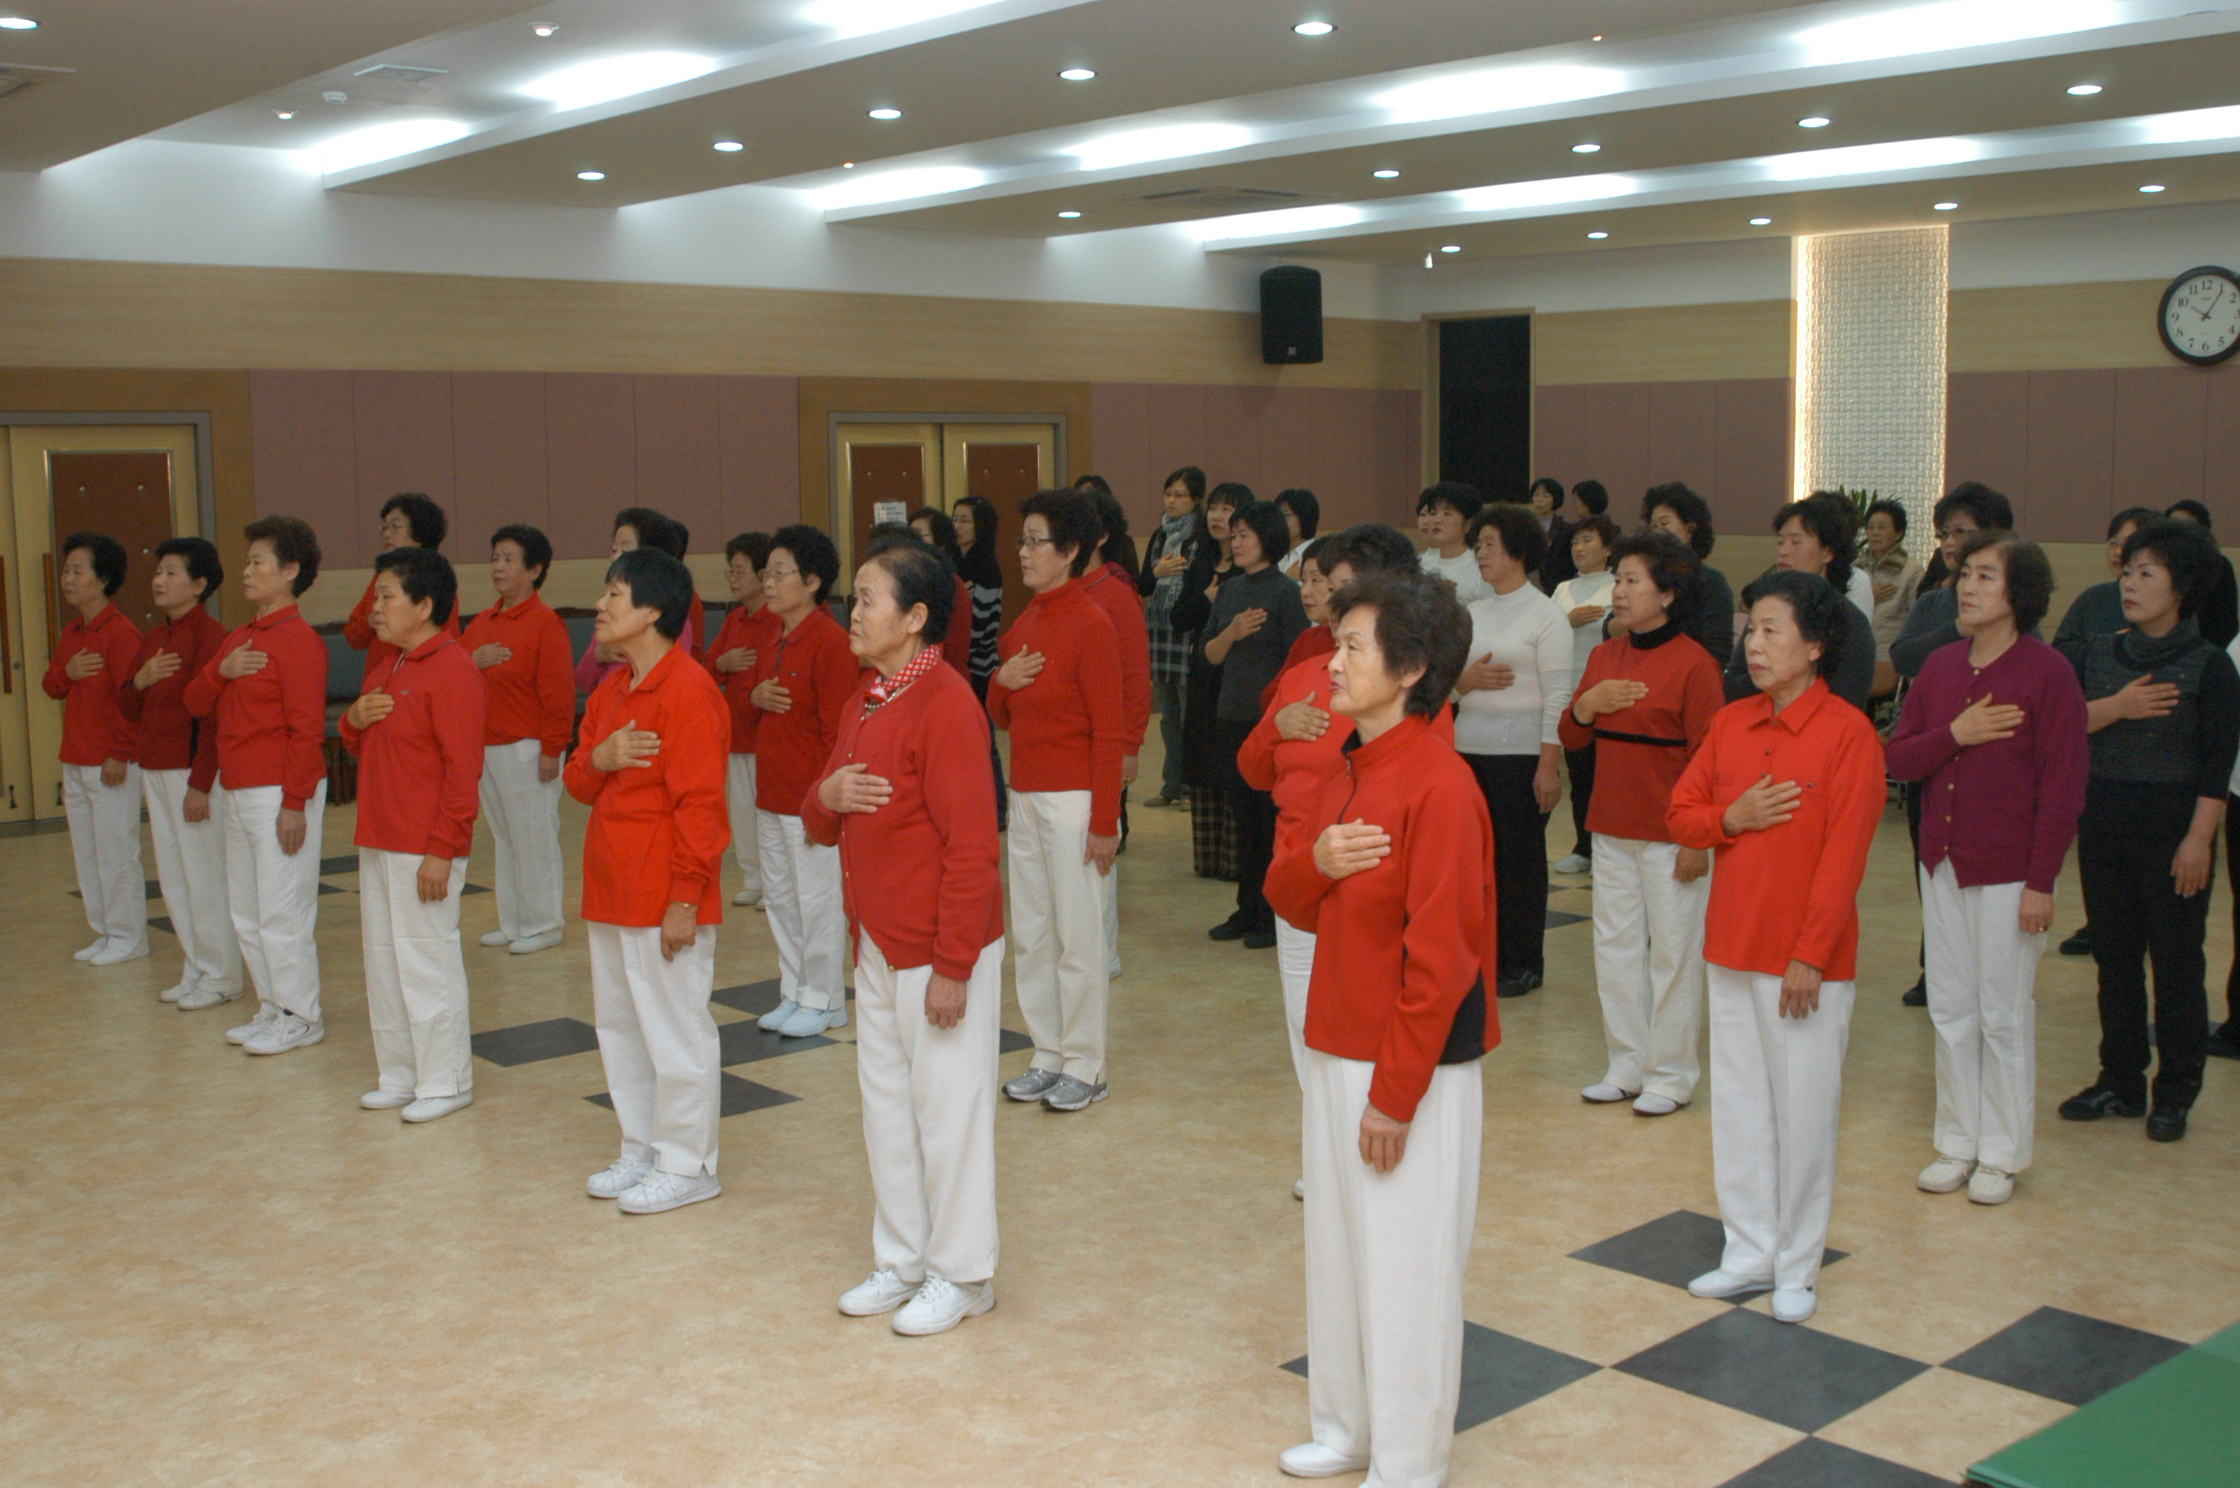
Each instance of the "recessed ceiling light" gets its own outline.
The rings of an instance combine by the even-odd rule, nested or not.
[[[1772,221],[1771,217],[1760,216],[1749,219],[1749,224],[1753,226],[1766,226],[1771,225]]]
[[[856,162],[851,161],[847,161],[842,164],[842,169],[852,169],[856,168]]]
[[[2156,194],[2165,191],[2166,187],[2161,184],[2148,184],[2140,186],[2139,191],[2145,194]]]
[[[1442,245],[1439,251],[1443,253],[1453,254],[1462,251],[1461,245]]]
[[[743,143],[735,140],[722,140],[713,143],[712,148],[718,152],[731,153],[742,151],[744,147]]]
[[[1062,210],[1057,215],[1062,219],[1077,219],[1081,217],[1081,212],[1077,210]]]
[[[1595,34],[1590,37],[1590,41],[1599,43],[1605,39],[1603,34]]]
[[[556,34],[560,27],[558,23],[548,22],[539,22],[532,24],[531,28],[534,35],[541,38],[548,38]]]
[[[2103,91],[2102,85],[2090,83],[2082,83],[2070,86],[2066,91],[2072,96],[2085,97],[2097,95]]]
[[[901,110],[890,107],[880,107],[869,110],[868,117],[874,120],[883,121],[899,120],[902,116]]]
[[[1598,230],[1589,232],[1586,236],[1591,240],[1601,240],[1605,239],[1610,235],[1605,231]]]
[[[591,170],[576,172],[576,178],[582,181],[591,182],[601,181],[605,179],[605,173],[601,171]]]
[[[1333,23],[1319,20],[1311,20],[1298,23],[1293,28],[1294,32],[1302,37],[1317,38],[1332,34],[1336,28]]]
[[[295,116],[295,111],[292,109],[276,109],[273,111],[276,118],[280,120],[292,120]]]
[[[1060,71],[1058,75],[1062,80],[1073,82],[1086,82],[1094,79],[1097,75],[1094,70],[1084,67],[1072,67]]]
[[[38,22],[25,17],[11,16],[0,17],[0,29],[19,31],[38,29]]]
[[[1371,172],[1374,178],[1388,180],[1398,178],[1401,174],[1399,170],[1392,168],[1381,168]]]
[[[1933,204],[1933,209],[1937,211],[1954,211],[1958,209],[1959,203],[1952,201],[1941,201]]]
[[[1815,115],[1801,118],[1797,121],[1798,127],[1808,129],[1817,129],[1827,127],[1833,122],[1827,117]]]
[[[1591,154],[1599,152],[1602,147],[1598,143],[1582,142],[1571,147],[1574,153],[1585,154]]]

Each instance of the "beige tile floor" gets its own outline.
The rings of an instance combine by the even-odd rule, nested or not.
[[[18,1485],[361,1484],[1275,1484],[1274,1453],[1305,1434],[1305,1385],[1278,1366],[1304,1352],[1294,1092],[1272,957],[1205,941],[1233,889],[1189,876],[1186,816],[1140,809],[1122,880],[1125,972],[1112,997],[1112,1100],[1074,1117],[1007,1105],[998,1117],[1004,1252],[996,1311],[930,1341],[838,1316],[832,1299],[868,1269],[869,1204],[849,1043],[736,1070],[800,1099],[724,1122],[721,1200],[638,1220],[580,1193],[615,1146],[595,1052],[504,1069],[478,1061],[476,1107],[426,1128],[355,1107],[372,1080],[351,876],[320,901],[329,1039],[314,1049],[253,1061],[221,1042],[236,1009],[181,1015],[154,998],[177,975],[176,942],[158,932],[154,958],[99,972],[68,958],[84,938],[63,835],[0,840],[8,1037],[0,1056],[0,1481]],[[1912,979],[1916,922],[1902,819],[1886,818],[1863,897],[1868,949],[1850,1055],[1834,1245],[1852,1254],[1826,1274],[1815,1329],[1938,1364],[2045,1304],[2193,1342],[2240,1318],[2232,1223],[2240,1174],[2240,1070],[2214,1064],[2188,1141],[2154,1147],[2136,1122],[2065,1126],[2052,1107],[2094,1073],[2090,963],[2049,958],[2041,973],[2039,1163],[2003,1210],[1917,1194],[1933,1096],[1928,1024],[1896,999]],[[1485,1177],[1466,1307],[1472,1321],[1607,1366],[1720,1313],[1676,1289],[1567,1258],[1568,1253],[1682,1208],[1714,1214],[1706,1102],[1659,1122],[1577,1101],[1603,1065],[1586,924],[1551,931],[1547,989],[1501,1008],[1506,1040],[1487,1062]],[[1711,1488],[1796,1441],[1800,1433],[1629,1375],[1603,1371],[1463,1434],[1453,1482]],[[1944,1478],[2066,1411],[2041,1397],[1936,1369],[1824,1429],[1823,1436]],[[582,936],[529,959],[473,948],[495,907],[477,894],[464,911],[478,1030],[591,1013]],[[719,986],[775,975],[764,919],[734,910],[718,941]],[[2210,951],[2220,1013],[2229,889],[2218,884]],[[324,851],[348,854],[352,811],[329,813]],[[1571,886],[1551,903],[1583,913],[1590,893]],[[2072,872],[2057,923],[2080,919]],[[469,879],[491,882],[486,839]]]

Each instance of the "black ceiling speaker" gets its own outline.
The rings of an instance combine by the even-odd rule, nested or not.
[[[1320,363],[1323,359],[1321,274],[1315,269],[1299,266],[1281,266],[1266,270],[1260,277],[1263,361],[1269,364]]]

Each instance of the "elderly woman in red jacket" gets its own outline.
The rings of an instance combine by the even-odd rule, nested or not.
[[[1429,574],[1375,573],[1359,579],[1328,601],[1337,647],[1329,662],[1331,711],[1350,717],[1356,734],[1342,765],[1303,814],[1304,830],[1279,850],[1266,882],[1269,901],[1284,919],[1317,931],[1305,1029],[1304,1155],[1312,1439],[1283,1451],[1278,1466],[1293,1476],[1327,1476],[1369,1468],[1372,1481],[1396,1484],[1444,1483],[1460,1383],[1463,1283],[1474,1226],[1482,1133],[1481,1056],[1499,1037],[1487,983],[1496,966],[1492,826],[1471,770],[1434,726],[1466,658],[1468,623],[1450,585]]]
[[[908,1336],[942,1332],[993,1307],[997,1252],[994,1119],[1004,945],[1001,880],[986,717],[968,679],[949,665],[942,641],[956,596],[954,571],[945,555],[912,536],[875,539],[855,580],[850,636],[853,655],[871,669],[845,708],[836,747],[802,806],[803,826],[811,841],[837,846],[844,871],[845,909],[856,936],[857,1065],[875,1205],[873,1272],[838,1301],[850,1317],[895,1313],[893,1329]]]

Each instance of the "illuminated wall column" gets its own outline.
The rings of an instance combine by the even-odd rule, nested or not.
[[[1803,237],[1795,242],[1797,298],[1795,492],[1799,497],[1815,489],[1870,489],[1903,502],[1908,512],[1908,547],[1925,559],[1934,545],[1930,511],[1941,492],[1945,442],[1948,260],[1947,230],[1939,227]]]

